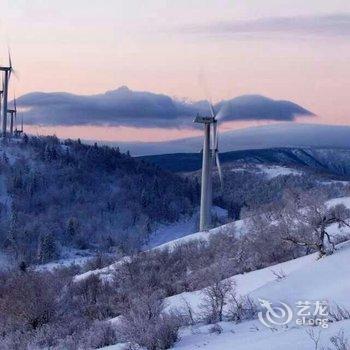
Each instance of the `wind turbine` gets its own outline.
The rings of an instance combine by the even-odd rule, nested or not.
[[[11,58],[10,51],[9,53],[9,65],[7,66],[0,66],[0,71],[3,71],[4,73],[3,95],[2,116],[2,135],[5,139],[7,135],[7,113],[8,97],[9,83],[11,75],[13,71],[12,63]]]
[[[14,96],[14,108],[12,109],[8,109],[7,111],[10,115],[10,135],[12,138],[14,131],[14,119],[17,120],[17,111],[16,100],[16,96]],[[16,129],[17,131],[17,128]]]
[[[219,175],[221,187],[223,186],[222,172],[219,158],[218,141],[218,121],[213,107],[211,103],[209,103],[211,117],[210,115],[205,117],[197,115],[193,122],[204,124],[204,139],[202,157],[202,166],[201,189],[200,216],[200,231],[209,230],[211,223],[212,190],[212,172],[214,163],[217,166]]]

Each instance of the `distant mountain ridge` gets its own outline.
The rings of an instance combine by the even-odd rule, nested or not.
[[[235,151],[222,153],[220,156],[221,162],[224,166],[231,163],[236,163],[271,164],[283,166],[289,166],[301,168],[305,168],[347,178],[350,178],[350,149],[332,149],[324,148],[320,149],[304,148],[273,148],[271,149],[256,149]],[[187,172],[200,170],[202,158],[200,153],[179,153],[177,154],[158,155],[139,157],[146,161],[157,165],[163,169],[175,172]]]
[[[350,148],[350,126],[346,126],[315,124],[309,124],[291,123],[282,123],[234,130],[220,133],[220,152],[226,152],[240,150],[254,149],[281,148],[287,147],[292,148]],[[138,156],[164,154],[179,153],[189,153],[200,152],[202,147],[203,138],[201,136],[161,142],[105,142],[103,143],[118,145],[123,150],[129,150],[132,155]]]

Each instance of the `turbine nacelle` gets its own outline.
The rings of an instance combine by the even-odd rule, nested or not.
[[[208,117],[197,115],[193,122],[195,123],[210,124],[216,122],[215,118],[213,117]]]

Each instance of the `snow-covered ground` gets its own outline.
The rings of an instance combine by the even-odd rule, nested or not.
[[[180,335],[181,339],[175,344],[174,349],[183,350],[205,349],[208,350],[279,350],[314,350],[315,346],[307,332],[311,327],[297,327],[279,328],[272,330],[264,326],[258,321],[250,321],[235,325],[236,324],[221,321],[220,325],[223,330],[222,334],[212,334],[209,332],[210,326],[204,326],[196,328],[188,328],[183,330]],[[328,329],[322,329],[320,335],[320,345],[326,346],[330,346],[329,338],[337,334],[342,330],[347,338],[350,338],[350,320],[347,320],[332,324]],[[314,327],[314,331],[317,335],[319,330]],[[321,350],[321,347],[316,348]]]
[[[278,305],[282,302],[288,304],[295,315],[297,311],[299,301],[319,302],[326,302],[332,307],[338,305],[350,311],[350,300],[349,296],[350,288],[350,240],[337,246],[337,250],[333,255],[318,259],[317,254],[313,254],[262,269],[234,276],[229,279],[235,282],[237,295],[251,297],[259,306],[259,300],[267,300],[273,305]],[[227,349],[244,350],[259,350],[263,349],[276,350],[308,350],[316,348],[309,334],[312,329],[320,341],[319,348],[330,346],[330,337],[343,330],[346,337],[350,339],[350,320],[330,323],[328,328],[301,326],[296,324],[294,318],[288,325],[277,326],[272,329],[265,326],[258,320],[247,321],[237,324],[230,322],[221,322],[222,334],[210,333],[211,326],[201,324],[181,329],[180,334],[180,340],[175,344],[174,349],[189,350],[200,348],[215,350]],[[166,311],[185,308],[189,305],[193,310],[195,316],[199,314],[203,297],[203,290],[183,293],[165,299]],[[189,237],[205,239],[221,229],[238,223],[232,223],[208,232],[200,232],[168,243],[159,247],[170,247],[188,241]],[[335,198],[327,203],[330,207],[341,203],[350,208],[350,197]],[[335,226],[331,228],[334,234],[339,234],[339,229]],[[123,349],[124,344],[119,344],[120,348],[110,348],[110,350]],[[244,227],[242,221],[239,226]]]
[[[161,225],[158,229],[151,234],[149,243],[144,247],[147,249],[151,249],[182,238],[189,236],[197,232],[199,219],[198,210],[193,216],[189,217],[185,217],[177,222],[172,224],[165,224]],[[221,222],[225,222],[227,219],[227,210],[216,206],[212,207],[212,214],[219,218]]]
[[[233,232],[237,235],[241,235],[247,233],[247,225],[245,220],[239,220],[220,226],[207,231],[202,231],[191,234],[185,235],[179,238],[171,240],[163,244],[154,247],[151,249],[172,249],[178,245],[184,244],[196,240],[208,240],[213,235],[223,232]],[[106,279],[110,278],[114,270],[114,268],[125,261],[124,259],[129,259],[126,257],[121,260],[114,263],[102,269],[95,270],[84,273],[75,277],[75,280],[80,280],[86,278],[92,274],[99,274],[102,278]],[[331,235],[341,235],[343,236],[350,235],[350,227],[345,227],[339,228],[337,224],[333,224],[327,229]],[[339,204],[343,204],[350,209],[350,197],[342,197],[330,200],[326,203],[330,207]],[[168,234],[166,226],[162,229],[167,238],[170,238],[176,224],[173,226],[168,226]],[[185,227],[186,223],[180,223],[178,227]]]
[[[237,235],[240,235],[246,232],[247,227],[246,226],[244,220],[237,220],[237,221],[226,224],[212,229],[207,231],[201,231],[191,234],[185,236],[168,242],[158,246],[154,249],[171,249],[179,245],[187,243],[194,240],[207,240],[213,235],[223,232],[229,232],[229,231],[233,232]]]
[[[272,165],[274,166],[262,165],[257,165],[257,166],[265,175],[268,179],[271,179],[279,176],[296,175],[302,175],[302,172],[292,168],[282,166]]]
[[[240,167],[235,167],[229,170],[232,172],[251,172],[263,174],[269,180],[279,176],[296,175],[301,175],[304,173],[303,172],[294,168],[289,167],[285,166],[274,165],[256,164],[249,164],[248,166]]]
[[[57,261],[53,261],[48,263],[37,266],[35,270],[51,270],[64,267],[69,267],[73,265],[82,266],[86,264],[87,262],[95,257],[95,254],[86,250],[82,250],[70,248],[65,250],[61,252],[60,257]]]
[[[145,248],[150,249],[170,241],[184,237],[195,232],[198,225],[198,214],[193,216],[184,218],[175,223],[169,225],[163,224],[156,230],[151,234],[149,242]]]
[[[281,302],[285,302],[296,312],[295,306],[298,301],[326,301],[331,305],[337,304],[350,310],[350,301],[349,297],[350,287],[350,241],[338,246],[336,251],[333,255],[320,259],[314,254],[289,261],[267,268],[231,277],[230,279],[236,282],[238,295],[249,296],[258,303],[258,299],[265,299],[277,305]],[[233,349],[238,350],[309,350],[315,348],[313,342],[308,333],[311,329],[319,338],[320,346],[330,346],[329,338],[343,330],[346,337],[350,339],[350,320],[344,320],[339,322],[329,323],[329,328],[299,326],[293,321],[287,325],[268,328],[257,319],[236,324],[231,322],[221,322],[222,334],[210,333],[211,326],[201,324],[181,329],[180,334],[180,340],[175,344],[174,349],[189,350],[201,348],[211,350]],[[183,293],[166,299],[168,312],[174,308],[180,308],[185,305],[185,301],[192,307],[195,312],[200,310],[200,304],[203,296],[202,291]],[[119,350],[127,348],[125,344],[117,344],[104,350]],[[278,279],[275,273],[284,274],[284,278]]]
[[[126,256],[112,264],[100,269],[92,270],[86,272],[75,276],[74,279],[75,282],[81,281],[93,275],[99,275],[99,276],[102,280],[107,281],[111,279],[115,270],[116,267],[128,261],[130,261],[130,257]]]
[[[350,311],[350,301],[349,297],[350,287],[350,241],[338,246],[337,250],[333,255],[320,259],[314,254],[260,270],[241,275],[234,276],[230,278],[236,282],[238,295],[244,295],[249,296],[258,303],[260,298],[277,305],[281,302],[287,303],[296,313],[297,301],[327,301],[329,305],[340,305]],[[313,343],[306,331],[311,327],[298,326],[292,321],[288,326],[278,327],[272,330],[263,325],[260,321],[254,320],[236,325],[228,322],[221,323],[224,332],[219,335],[209,333],[210,326],[203,326],[195,328],[186,328],[182,331],[180,340],[174,348],[186,350],[201,348],[216,350],[223,349],[248,350],[263,349],[306,350],[313,349]],[[193,307],[194,311],[199,311],[201,300],[203,296],[202,291],[190,292],[167,298],[167,309],[182,307],[185,301]],[[320,330],[320,343],[324,346],[329,345],[329,338],[344,329],[346,336],[350,338],[350,320],[330,323],[328,329],[312,327],[317,334]],[[281,280],[277,279],[273,271],[286,275]]]

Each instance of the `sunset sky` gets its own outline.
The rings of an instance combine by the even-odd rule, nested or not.
[[[135,91],[148,91],[191,100],[211,99],[217,101],[247,94],[259,94],[275,99],[290,100],[318,115],[311,122],[335,124],[350,124],[350,0],[236,0],[179,0],[175,1],[145,0],[0,0],[1,18],[0,26],[1,62],[6,64],[7,44],[11,48],[14,64],[20,79],[12,81],[11,90],[15,89],[17,96],[36,91],[45,92],[67,92],[81,95],[103,93],[124,85]],[[186,130],[151,128],[88,126],[31,126],[28,130],[35,133],[55,133],[63,137],[76,137],[112,140],[162,140],[199,134],[197,130]],[[226,123],[226,129],[259,124],[255,121]]]

